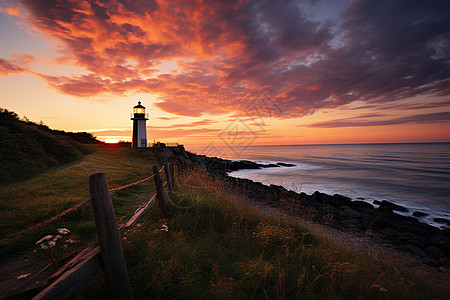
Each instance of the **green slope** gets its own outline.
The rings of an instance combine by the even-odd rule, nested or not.
[[[34,123],[27,120],[24,121],[19,119],[17,114],[6,109],[0,108],[0,186],[30,178],[46,170],[81,159],[86,154],[92,152],[92,148],[86,144],[98,142],[90,134],[84,133],[67,133],[63,131],[53,130],[44,125]]]

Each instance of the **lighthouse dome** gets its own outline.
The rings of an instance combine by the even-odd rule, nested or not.
[[[139,100],[138,105],[137,105],[133,107],[133,111],[135,115],[138,114],[145,114],[145,108],[142,104],[141,106],[141,102]]]

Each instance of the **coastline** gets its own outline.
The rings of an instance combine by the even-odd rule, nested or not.
[[[166,149],[160,149],[168,157],[175,155],[181,167],[199,167],[210,173],[212,177],[224,181],[237,194],[243,195],[256,203],[277,209],[296,217],[344,232],[351,232],[361,234],[368,237],[372,242],[386,244],[395,249],[413,256],[432,267],[448,269],[450,265],[450,229],[442,229],[427,224],[412,216],[406,216],[396,213],[403,208],[387,201],[379,201],[377,207],[365,201],[355,200],[338,194],[330,195],[317,191],[309,195],[303,192],[297,193],[278,185],[267,185],[247,179],[231,177],[228,173],[232,171],[247,169],[256,169],[274,167],[273,164],[266,165],[250,161],[235,161],[189,153],[181,149],[177,151]],[[289,164],[284,166],[277,164],[278,168],[289,168]]]
[[[385,190],[380,190],[376,192],[347,186],[336,186],[335,184],[325,183],[320,184],[316,183],[305,183],[301,184],[293,182],[288,176],[286,181],[280,180],[271,180],[270,173],[276,177],[285,172],[295,173],[297,168],[307,168],[313,171],[315,169],[305,164],[301,164],[293,162],[296,166],[291,169],[287,170],[283,168],[279,169],[270,168],[252,169],[242,169],[226,173],[232,177],[251,180],[255,182],[260,182],[269,186],[272,184],[283,186],[285,189],[299,193],[303,192],[310,195],[317,191],[330,195],[339,194],[355,200],[366,202],[378,208],[382,201],[385,205],[388,201],[396,213],[406,217],[416,217],[422,222],[441,229],[450,229],[450,214],[444,210],[439,209],[439,207],[427,207],[421,206],[425,202],[420,201],[420,196],[413,200],[406,195],[397,195]],[[257,163],[265,163],[272,164],[275,162],[269,161],[257,161]]]

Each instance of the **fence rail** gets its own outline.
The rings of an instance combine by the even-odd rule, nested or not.
[[[99,246],[86,248],[62,267],[47,280],[53,282],[32,299],[67,299],[72,295],[95,274],[100,267],[104,269],[107,284],[111,299],[132,299],[133,295],[120,240],[119,232],[125,233],[132,228],[151,206],[158,200],[160,209],[162,214],[167,214],[167,207],[165,201],[163,189],[165,185],[169,191],[173,191],[173,166],[168,162],[160,169],[154,164],[153,169],[153,175],[137,182],[121,187],[121,189],[134,185],[153,178],[157,192],[145,203],[138,208],[133,216],[122,226],[118,227],[115,217],[110,195],[110,192],[119,190],[119,188],[109,190],[104,173],[97,173],[89,175],[89,186],[96,225]],[[167,181],[162,184],[160,174],[164,169]]]
[[[21,235],[39,228],[45,225],[61,218],[67,214],[75,211],[92,200],[92,198],[75,205],[72,207],[59,213],[59,214],[25,229],[19,231],[8,235],[3,239],[0,240],[0,244],[6,243],[12,240]],[[156,175],[155,174],[138,181],[120,187],[114,188],[109,190],[109,192],[114,192],[142,183],[152,178]],[[159,171],[160,172],[165,169],[163,165]],[[173,177],[173,172],[172,175]]]

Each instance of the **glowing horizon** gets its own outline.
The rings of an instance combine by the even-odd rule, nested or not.
[[[156,141],[194,145],[223,144],[225,139],[232,139],[237,145],[249,142],[253,145],[370,143],[391,142],[450,142],[450,31],[447,23],[450,5],[412,1],[382,2],[360,1],[286,1],[281,5],[271,1],[231,1],[214,3],[199,1],[177,1],[169,5],[163,1],[82,1],[60,0],[45,2],[8,0],[0,3],[0,38],[6,42],[0,50],[0,87],[3,95],[0,106],[53,128],[68,131],[87,131],[104,141],[131,141],[132,122],[129,117],[133,107],[140,100],[150,115],[147,130],[148,142]]]

